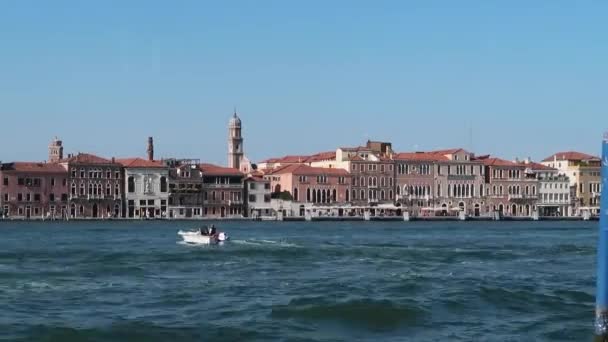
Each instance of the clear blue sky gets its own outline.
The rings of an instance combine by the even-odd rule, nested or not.
[[[235,104],[244,122],[245,150],[254,161],[274,155],[307,153],[363,143],[367,138],[392,141],[396,151],[473,146],[474,152],[495,154],[507,158],[531,156],[539,159],[558,150],[578,150],[599,155],[602,131],[608,128],[608,1],[337,1],[48,1],[0,0],[0,160],[45,160],[49,140],[56,135],[63,139],[67,152],[87,151],[106,156],[144,155],[147,136],[155,136],[157,156],[192,157],[225,164],[227,124]]]

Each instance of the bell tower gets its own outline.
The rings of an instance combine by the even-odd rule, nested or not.
[[[240,169],[241,162],[243,158],[243,147],[242,128],[241,121],[237,114],[236,108],[233,115],[229,122],[228,133],[228,166],[232,168]]]
[[[54,163],[59,162],[62,158],[63,160],[63,150],[62,141],[55,137],[51,142],[49,145],[48,150],[48,162],[50,163]]]

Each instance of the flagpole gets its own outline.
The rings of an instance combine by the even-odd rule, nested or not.
[[[601,171],[602,188],[601,189],[604,194],[600,194],[600,218],[597,257],[597,273],[596,298],[595,342],[608,342],[608,132],[604,134],[602,146]]]

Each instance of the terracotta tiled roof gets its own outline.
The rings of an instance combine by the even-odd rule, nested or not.
[[[461,148],[452,148],[454,149],[437,150],[433,151],[429,151],[428,153],[441,154],[441,155],[454,154],[465,150]]]
[[[441,154],[432,153],[424,152],[409,152],[407,153],[397,153],[393,155],[393,160],[410,161],[448,161],[449,159],[445,156]]]
[[[244,174],[235,168],[224,167],[211,164],[204,163],[199,165],[199,169],[203,172],[203,175],[207,175],[228,176],[244,176]]]
[[[492,157],[483,160],[485,166],[505,166],[510,167],[524,167],[524,165],[520,163],[518,163],[498,158]]]
[[[112,161],[92,154],[84,153],[80,153],[76,155],[66,159],[62,160],[62,162],[74,163],[87,164],[112,164]]]
[[[2,171],[9,171],[33,173],[50,173],[54,174],[61,173],[67,173],[67,171],[62,165],[54,163],[47,163],[25,162],[12,162],[14,163],[2,164]]]
[[[313,155],[309,157],[306,161],[309,162],[322,161],[331,160],[335,160],[336,158],[336,152],[334,151],[330,151],[326,152],[321,152]]]
[[[289,165],[273,171],[271,174],[290,174],[308,176],[320,175],[339,176],[348,176],[349,174],[346,170],[337,168],[329,168],[311,167],[307,165]]]
[[[534,162],[529,162],[525,163],[526,162],[522,163],[526,168],[530,168],[532,170],[539,170],[556,171],[557,169],[538,163]]]
[[[263,161],[260,163],[302,163],[306,161],[311,156],[303,155],[288,155],[286,156],[274,158],[270,158]]]
[[[165,168],[166,166],[162,161],[156,160],[151,161],[146,159],[140,158],[122,158],[120,159],[116,159],[116,162],[127,168]]]
[[[573,151],[567,151],[565,152],[559,152],[552,155],[541,161],[546,162],[550,162],[556,159],[559,161],[571,161],[594,160],[599,160],[599,158],[591,155],[579,152]]]

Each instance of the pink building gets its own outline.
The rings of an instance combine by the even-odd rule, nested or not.
[[[3,215],[7,217],[28,219],[33,218],[61,218],[67,215],[68,195],[68,188],[67,184],[68,172],[64,167],[58,164],[27,162],[15,162],[0,165],[0,172],[0,204],[0,209]]]
[[[277,169],[266,175],[265,178],[270,180],[272,192],[275,194],[285,191],[290,193],[294,202],[325,205],[351,202],[350,191],[351,178],[349,173],[343,169],[313,167],[306,165],[289,165]]]

